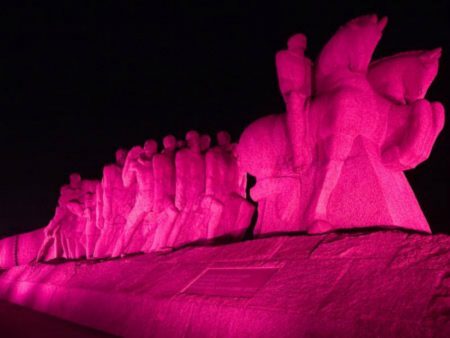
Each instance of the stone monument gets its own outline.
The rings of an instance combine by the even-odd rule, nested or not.
[[[297,231],[316,233],[348,228],[382,226],[405,228],[430,233],[430,229],[403,171],[413,168],[428,158],[432,147],[443,126],[444,110],[440,103],[427,101],[424,96],[437,73],[440,50],[408,52],[371,62],[373,52],[380,39],[387,20],[368,15],[357,18],[342,26],[324,47],[314,65],[304,54],[306,49],[306,37],[299,33],[288,40],[288,49],[277,53],[276,62],[281,92],[286,104],[286,114],[268,116],[254,122],[242,133],[238,151],[243,170],[255,176],[257,182],[250,195],[259,202],[258,211],[260,216],[256,228],[256,235],[278,232]]]

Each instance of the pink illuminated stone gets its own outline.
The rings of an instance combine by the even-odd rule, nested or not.
[[[427,236],[423,234],[389,230],[346,233],[331,233],[314,236],[279,236],[223,245],[189,248],[162,255],[152,253],[94,264],[86,262],[66,262],[62,264],[40,264],[19,266],[3,271],[0,277],[0,298],[55,316],[104,331],[120,337],[312,337],[448,337],[450,333],[449,309],[450,265],[450,236],[442,234]]]
[[[231,143],[231,137],[226,131],[217,132],[217,146],[213,147],[207,152],[205,157],[206,171],[206,199],[203,203],[210,203],[209,207],[211,211],[210,222],[208,226],[208,238],[210,239],[225,236],[230,237],[241,238],[249,226],[254,210],[253,206],[245,199],[245,191],[240,183],[246,179],[239,177],[239,172],[237,159],[234,153],[235,145]]]
[[[72,258],[76,250],[79,246],[78,241],[81,236],[72,239],[72,229],[77,229],[77,224],[78,218],[69,207],[69,204],[78,201],[82,194],[81,178],[79,174],[75,173],[70,175],[70,183],[61,188],[60,196],[56,210],[53,218],[44,230],[44,241],[37,255],[37,261],[47,260],[60,257],[68,258]]]
[[[163,139],[164,149],[158,154],[156,141],[148,140],[143,147],[135,146],[128,154],[124,149],[116,152],[116,163],[105,166],[101,183],[72,175],[70,184],[63,187],[54,218],[43,232],[45,238],[37,256],[37,260],[116,257],[130,253],[160,251],[193,243],[211,241],[220,238],[241,239],[250,226],[255,207],[246,200],[247,173],[256,177],[256,185],[250,189],[251,198],[258,204],[258,215],[254,229],[255,236],[287,232],[321,233],[341,229],[381,226],[406,228],[422,232],[431,231],[403,172],[415,167],[427,159],[444,124],[444,107],[438,102],[430,102],[424,97],[437,74],[441,50],[403,52],[372,62],[372,56],[388,20],[367,14],[350,21],[339,29],[325,45],[314,63],[306,56],[307,38],[302,34],[295,34],[287,41],[287,49],[277,52],[275,60],[280,90],[286,106],[286,113],[264,117],[250,124],[243,132],[237,145],[232,143],[230,135],[224,131],[217,133],[217,145],[211,147],[211,136],[193,131],[187,133],[184,141],[169,135]],[[8,246],[8,262],[18,261],[10,240]]]
[[[125,187],[122,177],[122,172],[128,152],[123,149],[119,149],[116,153],[116,163],[108,165],[104,167],[102,181],[97,193],[97,226],[101,232],[95,248],[94,256],[98,258],[111,256],[115,243],[122,234],[129,213],[134,204],[135,198],[135,192],[136,188],[134,182]]]
[[[270,279],[279,269],[278,267],[255,267],[243,268],[235,267],[233,268],[209,268],[205,270],[191,283],[182,291],[182,293],[204,296],[239,297],[242,298],[252,298]]]
[[[136,196],[135,203],[127,218],[124,231],[115,244],[112,256],[116,257],[126,253],[139,251],[148,239],[146,235],[149,235],[148,231],[154,227],[151,220],[154,201],[154,183],[152,158],[157,150],[157,142],[153,140],[147,140],[143,148],[137,146],[131,149],[127,157],[122,174],[124,185],[128,187],[136,183]],[[134,245],[134,248],[129,248],[130,245]]]
[[[276,53],[276,64],[280,90],[286,105],[286,113],[262,117],[245,128],[236,146],[227,132],[217,132],[217,144],[211,147],[211,137],[189,130],[184,143],[171,135],[164,137],[162,151],[158,154],[156,140],[116,153],[116,163],[105,166],[102,181],[81,179],[80,175],[72,174],[68,185],[63,185],[54,218],[45,229],[0,240],[0,267],[9,269],[0,273],[0,298],[124,337],[307,337],[311,336],[350,337],[373,336],[423,337],[450,336],[450,237],[443,234],[428,236],[430,229],[404,173],[427,159],[444,123],[444,107],[439,103],[425,100],[426,92],[437,74],[440,49],[401,53],[372,62],[372,55],[388,20],[371,15],[357,18],[342,26],[324,47],[314,65],[305,55],[308,40],[302,33],[288,39],[287,49]],[[210,243],[219,238],[240,239],[251,224],[254,208],[246,198],[248,173],[257,179],[249,194],[258,204],[258,215],[254,230],[256,236],[288,232],[324,233],[316,236],[273,236],[223,245],[188,247],[169,253],[164,252],[194,243]],[[98,264],[86,261],[27,265],[37,253],[37,260],[116,257],[142,251],[146,254],[104,261]],[[332,230],[363,227],[395,227],[415,230],[421,233],[392,230],[337,232]]]
[[[83,199],[83,211],[82,216],[85,220],[85,227],[84,231],[85,243],[85,258],[90,259],[95,258],[94,254],[96,245],[100,234],[99,228],[98,228],[96,223],[97,219],[96,215],[97,209],[97,194],[100,190],[100,182],[96,180],[83,180],[82,185],[84,194]]]
[[[206,150],[207,143],[209,143],[208,138],[202,137],[195,131],[189,131],[186,135],[186,139],[187,147],[181,149],[177,152],[175,157],[176,177],[176,183],[175,206],[180,212],[176,220],[170,235],[169,245],[174,246],[179,246],[200,239],[206,239],[207,235],[207,229],[201,216],[204,211],[201,204],[202,198],[205,192],[205,160],[201,150]]]
[[[323,48],[314,66],[305,56],[306,38],[300,34],[294,35],[288,42],[288,49],[277,54],[276,61],[280,89],[286,104],[286,114],[266,117],[251,124],[242,134],[239,144],[239,153],[242,169],[256,177],[257,182],[250,195],[258,202],[259,217],[255,230],[256,235],[287,231],[305,231],[317,233],[338,229],[384,225],[430,232],[430,228],[402,171],[413,168],[428,158],[432,147],[444,124],[444,110],[441,104],[424,99],[427,90],[437,73],[440,50],[403,53],[371,63],[372,54],[387,22],[386,18],[379,20],[374,14],[357,18],[342,26]]]
[[[144,251],[158,251],[167,247],[170,234],[172,230],[179,211],[175,206],[176,173],[175,172],[175,152],[177,145],[177,141],[174,136],[170,135],[163,138],[163,144],[164,148],[162,152],[153,156],[154,192],[155,192],[154,209],[156,216],[156,227],[154,237],[150,244],[144,245]]]

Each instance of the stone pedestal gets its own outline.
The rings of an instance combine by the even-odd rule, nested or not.
[[[142,337],[266,337],[341,336],[349,337],[394,336],[448,337],[450,333],[449,303],[450,283],[450,237],[445,235],[432,236],[394,231],[378,231],[370,233],[361,232],[312,236],[274,237],[214,247],[189,247],[167,254],[148,254],[102,262],[77,262],[18,266],[2,272],[0,276],[0,298],[84,325],[121,336]]]

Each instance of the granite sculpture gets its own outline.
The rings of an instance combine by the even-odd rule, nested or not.
[[[155,196],[154,201],[154,211],[156,215],[156,227],[153,240],[150,246],[145,244],[144,251],[159,251],[167,248],[170,234],[173,228],[173,225],[180,211],[175,206],[176,175],[175,170],[175,153],[177,145],[177,139],[172,135],[167,135],[163,140],[163,149],[161,153],[155,154],[152,159],[153,163],[154,187]]]
[[[98,189],[97,198],[97,226],[100,231],[100,235],[95,247],[95,251],[94,256],[98,258],[103,257],[109,257],[112,253],[115,243],[122,233],[129,214],[134,203],[136,186],[132,184],[125,186],[122,177],[123,167],[129,151],[122,149],[118,149],[115,154],[116,162],[105,166],[103,170],[103,175],[101,183]]]
[[[314,64],[305,55],[307,38],[299,33],[289,39],[287,49],[277,53],[276,61],[280,90],[286,105],[286,113],[266,116],[249,125],[241,136],[238,145],[232,144],[229,133],[219,132],[214,147],[209,136],[190,131],[183,142],[170,135],[163,139],[164,149],[158,154],[156,141],[151,140],[126,152],[118,150],[116,164],[105,167],[102,181],[81,179],[79,174],[71,174],[69,184],[63,186],[54,218],[45,229],[0,241],[0,268],[22,265],[1,272],[0,279],[0,298],[120,336],[143,337],[189,337],[334,336],[351,337],[418,336],[423,337],[450,336],[450,250],[450,237],[443,234],[428,236],[430,230],[403,172],[415,167],[427,159],[444,123],[444,109],[440,103],[426,101],[425,95],[437,73],[440,50],[405,52],[371,62],[372,54],[387,21],[373,16],[364,16],[351,21],[342,27],[325,46]],[[250,241],[182,250],[172,254],[151,254],[97,264],[78,262],[26,265],[43,240],[36,260],[116,257],[140,251],[164,251],[190,244],[225,238],[240,239],[251,224],[253,207],[246,198],[248,173],[257,179],[250,196],[259,204],[254,235],[270,237]],[[277,233],[305,231],[311,233],[371,226],[386,226],[416,230],[420,234],[395,230],[338,232],[309,236],[272,236]]]
[[[280,89],[286,105],[286,114],[265,117],[251,124],[243,133],[239,142],[239,154],[243,170],[255,176],[257,183],[250,193],[259,203],[259,219],[256,228],[256,235],[290,231],[304,231],[318,233],[347,228],[380,226],[399,227],[430,233],[430,229],[403,171],[414,168],[429,157],[432,147],[444,124],[444,109],[440,103],[426,101],[425,95],[437,73],[440,50],[408,52],[371,62],[372,55],[388,19],[370,15],[357,18],[342,26],[324,47],[314,65],[305,55],[306,37],[299,33],[288,40],[288,49],[277,53],[276,62]]]
[[[185,138],[187,146],[178,150],[175,157],[176,181],[175,206],[180,212],[175,222],[169,238],[169,245],[174,247],[183,245],[196,240],[205,234],[205,229],[199,229],[197,223],[194,225],[189,223],[192,221],[199,222],[198,218],[194,219],[196,215],[200,215],[201,201],[205,191],[205,165],[204,154],[201,152],[205,150],[209,139],[200,136],[197,131],[192,130],[187,133]]]
[[[210,202],[210,206],[218,211],[212,213],[219,219],[211,223],[209,228],[208,239],[212,239],[222,237],[231,237],[238,239],[243,237],[250,223],[255,208],[245,198],[245,175],[241,178],[235,151],[235,144],[231,144],[231,136],[225,131],[221,131],[217,133],[217,145],[209,150],[205,155],[206,177],[205,189],[206,203]]]
[[[134,244],[139,252],[146,241],[143,231],[148,232],[152,226],[148,219],[152,215],[154,200],[154,183],[152,158],[157,150],[157,142],[153,140],[147,140],[142,148],[138,146],[131,149],[126,159],[122,174],[124,186],[129,187],[135,183],[136,185],[136,196],[134,206],[128,215],[122,235],[118,238],[111,256],[116,257],[127,253],[128,247]]]
[[[71,258],[70,247],[68,241],[71,242],[71,239],[66,237],[68,228],[76,228],[77,224],[77,215],[67,206],[74,201],[78,201],[82,193],[82,187],[81,178],[78,173],[72,173],[69,178],[69,184],[62,186],[60,191],[60,195],[54,217],[44,229],[44,240],[35,260],[39,261],[48,260],[56,258]]]
[[[96,180],[82,180],[82,187],[84,194],[83,201],[83,205],[82,216],[85,220],[84,232],[85,242],[85,256],[87,259],[91,259],[95,258],[95,249],[100,233],[99,229],[96,222],[97,218],[97,195],[100,190],[100,181]]]
[[[164,137],[162,151],[158,152],[157,141],[149,140],[142,146],[135,146],[128,152],[120,148],[116,154],[116,163],[105,166],[102,181],[83,180],[77,175],[72,175],[70,184],[63,187],[55,216],[45,230],[45,239],[37,259],[66,258],[68,259],[116,257],[130,253],[167,250],[198,242],[211,242],[223,238],[240,240],[250,227],[255,208],[246,197],[248,173],[257,179],[250,191],[251,198],[257,203],[258,215],[253,231],[255,236],[289,232],[321,233],[341,229],[382,226],[403,228],[429,233],[430,229],[404,173],[427,159],[444,123],[444,107],[438,102],[430,102],[424,97],[437,74],[441,50],[403,52],[373,61],[372,56],[388,20],[369,14],[352,20],[340,28],[325,45],[314,62],[306,56],[308,38],[303,34],[295,34],[288,40],[286,49],[277,52],[275,60],[280,91],[286,106],[286,113],[266,116],[250,124],[242,134],[238,144],[232,144],[230,135],[224,131],[217,133],[216,145],[211,146],[211,136],[191,130],[182,141],[171,135]]]

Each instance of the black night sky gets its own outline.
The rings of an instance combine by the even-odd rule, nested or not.
[[[442,101],[450,111],[450,7],[445,1],[427,1],[417,6],[410,1],[357,1],[351,2],[292,1],[233,5],[229,2],[208,1],[188,2],[183,6],[157,5],[153,1],[139,2],[50,2],[46,5],[34,2],[31,6],[2,8],[0,12],[1,39],[0,66],[1,99],[0,142],[2,148],[0,182],[0,237],[45,226],[53,215],[60,186],[67,182],[69,172],[80,172],[84,178],[100,177],[103,164],[113,161],[115,149],[142,143],[149,138],[160,139],[170,132],[181,138],[188,129],[195,129],[212,134],[221,129],[229,130],[235,139],[250,122],[264,115],[284,111],[283,101],[278,91],[274,62],[275,52],[284,47],[288,37],[297,31],[308,35],[309,55],[313,59],[339,26],[356,16],[372,13],[388,16],[389,22],[374,58],[402,51],[443,47],[440,72],[429,92],[428,99]],[[450,160],[450,127],[447,123],[429,160],[407,175],[434,232],[450,232]]]

